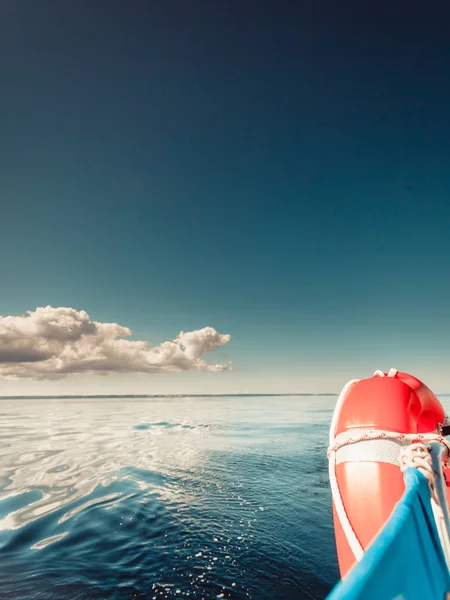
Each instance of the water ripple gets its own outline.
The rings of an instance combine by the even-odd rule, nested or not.
[[[195,598],[239,598],[246,599],[323,598],[337,577],[327,475],[326,446],[327,426],[335,399],[267,398],[238,399],[228,398],[183,399],[95,400],[1,401],[0,446],[0,547],[2,554],[0,585],[2,600],[65,600]]]

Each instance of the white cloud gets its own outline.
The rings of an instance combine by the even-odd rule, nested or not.
[[[189,332],[182,332],[172,341],[167,341],[158,346],[150,347],[143,341],[131,341],[123,338],[131,335],[131,330],[115,323],[93,322],[85,311],[78,311],[70,307],[39,307],[23,316],[0,316],[0,378],[11,379],[23,378],[44,379],[59,379],[69,374],[80,373],[103,374],[122,372],[152,373],[157,372],[172,372],[192,370],[222,371],[230,369],[229,363],[209,364],[203,359],[203,355],[230,342],[230,335],[218,333],[212,326]]]

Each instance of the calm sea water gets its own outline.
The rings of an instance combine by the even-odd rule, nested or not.
[[[177,598],[290,599],[323,599],[338,578],[331,512],[326,453],[328,428],[336,398],[332,397],[268,397],[152,399],[0,400],[0,598],[19,600],[113,599],[117,600]]]

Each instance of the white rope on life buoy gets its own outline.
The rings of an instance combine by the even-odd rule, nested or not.
[[[411,467],[415,468],[425,476],[429,484],[432,499],[440,506],[439,498],[438,498],[435,487],[435,478],[433,469],[431,456],[426,445],[420,442],[416,442],[402,449],[400,453],[400,468],[402,472]]]
[[[336,475],[336,453],[334,450],[329,456],[329,477],[332,496],[337,516],[350,547],[357,561],[361,559],[364,553],[364,550],[354,531],[347,514],[343,503]],[[335,434],[336,426],[343,403],[349,391],[353,384],[360,380],[356,379],[350,381],[345,385],[340,394],[335,408],[330,426],[329,436],[330,446],[332,446],[336,438]]]

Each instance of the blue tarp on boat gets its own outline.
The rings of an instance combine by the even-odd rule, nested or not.
[[[450,576],[439,538],[431,506],[429,485],[426,479],[417,469],[409,468],[404,473],[406,490],[402,498],[397,504],[388,522],[361,559],[350,572],[344,580],[340,582],[328,596],[326,600],[444,600],[446,592],[450,592]]]

